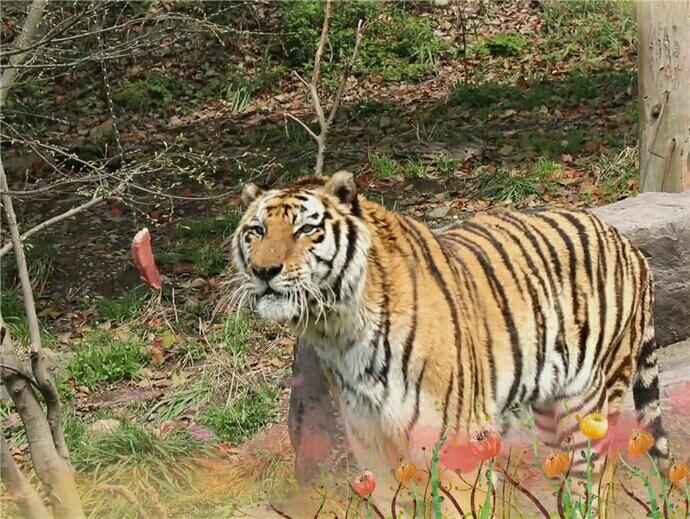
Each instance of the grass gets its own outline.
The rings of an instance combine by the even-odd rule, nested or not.
[[[140,317],[146,297],[143,292],[137,290],[133,290],[128,292],[125,296],[115,299],[106,299],[100,300],[97,304],[97,308],[102,319],[108,321],[119,323],[127,321],[135,321]]]
[[[239,221],[241,215],[236,212],[232,212],[224,216],[187,220],[180,223],[176,229],[175,236],[179,238],[226,238],[230,236],[235,229]]]
[[[63,418],[63,425],[66,439],[71,455],[71,460],[77,470],[89,470],[101,467],[120,464],[135,465],[146,465],[170,463],[177,463],[184,457],[196,450],[201,446],[184,432],[174,431],[167,436],[159,435],[136,424],[123,423],[121,428],[100,438],[94,439],[88,433],[87,426],[72,414],[66,413]]]
[[[181,98],[191,93],[193,89],[190,84],[166,73],[156,73],[147,78],[133,81],[126,80],[120,88],[113,93],[113,101],[115,105],[129,111],[147,111],[166,107],[173,104]]]
[[[246,440],[261,428],[278,416],[276,408],[278,393],[275,389],[264,386],[254,390],[249,390],[247,394],[234,401],[228,406],[211,406],[200,415],[201,422],[212,430],[220,440],[232,443],[239,443]]]
[[[40,296],[44,291],[47,285],[55,271],[54,263],[57,256],[57,250],[53,244],[40,242],[32,244],[28,242],[25,246],[25,252],[29,276],[35,296]],[[0,277],[3,286],[7,287],[14,286],[19,286],[19,282],[14,254],[8,254],[3,260],[3,266],[0,273]]]
[[[620,195],[629,193],[632,185],[634,189],[639,179],[638,152],[636,148],[626,147],[615,155],[605,154],[592,166],[598,183],[602,184],[604,189],[604,193],[608,195]]]
[[[499,33],[480,41],[473,45],[471,49],[474,54],[481,56],[491,55],[496,56],[517,56],[523,53],[528,44],[527,39],[522,35],[518,33]]]
[[[238,314],[226,320],[222,328],[218,330],[211,336],[210,341],[214,344],[219,346],[233,356],[244,356],[249,352],[248,341],[252,327],[252,322],[242,314]]]
[[[358,21],[362,19],[368,22],[367,35],[362,43],[354,73],[379,76],[383,81],[419,80],[435,73],[438,61],[451,54],[452,47],[435,33],[436,23],[432,19],[415,16],[394,4],[365,0],[366,1],[342,3],[332,12],[329,36],[329,54],[333,56],[333,61],[322,64],[326,82],[334,82],[334,74],[350,54]],[[284,48],[292,65],[307,70],[311,69],[323,19],[324,2],[309,0],[283,1],[281,7]]]
[[[202,381],[193,385],[186,389],[168,395],[162,399],[156,407],[161,409],[157,417],[160,422],[172,420],[186,411],[198,409],[207,403],[213,393],[213,387],[209,382]],[[145,415],[146,420],[150,417],[155,409],[153,409]]]
[[[631,72],[609,72],[586,75],[578,72],[569,74],[559,81],[546,81],[534,80],[525,88],[506,83],[495,83],[463,84],[456,87],[449,99],[449,103],[466,108],[486,108],[485,113],[495,113],[503,109],[512,109],[520,111],[531,111],[546,105],[551,111],[555,108],[569,109],[581,104],[596,102],[597,98],[607,91],[623,91],[629,87],[636,88],[635,75]]]
[[[402,172],[402,168],[400,164],[386,154],[372,153],[369,157],[369,165],[373,173],[375,179],[380,180],[390,180]]]
[[[13,290],[5,290],[0,293],[0,309],[3,318],[10,333],[11,338],[19,344],[23,346],[28,346],[31,342],[27,323],[26,322],[23,299]],[[43,347],[53,348],[57,341],[56,337],[47,330],[39,317],[39,324],[41,328],[41,339]]]
[[[476,180],[477,184],[475,195],[478,198],[488,198],[503,202],[507,202],[518,203],[524,201],[527,197],[541,195],[540,186],[542,179],[532,173],[510,172],[501,168],[492,171],[485,168],[479,168]]]
[[[208,277],[220,274],[226,267],[228,263],[228,257],[217,245],[196,243],[183,240],[177,240],[172,243],[167,251],[163,251],[157,254],[156,260],[162,266],[170,266],[174,270],[184,264],[189,264],[191,268],[182,267],[186,270],[189,270],[196,273],[202,277]]]
[[[636,29],[631,2],[597,1],[591,0],[563,1],[551,0],[543,3],[544,36],[540,40],[540,51],[553,61],[560,61],[575,57],[583,68],[595,69],[602,68],[607,57],[618,57],[627,49],[635,45]]]
[[[84,386],[90,389],[94,389],[103,384],[132,379],[147,360],[147,355],[142,352],[143,343],[134,337],[124,341],[116,338],[106,330],[95,330],[87,335],[80,344],[75,356],[69,364],[68,369],[73,376],[76,384]]]

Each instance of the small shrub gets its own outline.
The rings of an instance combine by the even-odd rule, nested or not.
[[[495,34],[484,43],[490,54],[497,56],[516,56],[521,55],[528,43],[525,37],[518,33],[505,33],[501,34]]]
[[[409,80],[420,80],[434,72],[439,59],[451,51],[450,45],[435,33],[435,23],[427,18],[416,17],[395,5],[387,5],[381,2],[367,1],[343,2],[333,9],[329,36],[329,47],[332,51],[333,61],[321,64],[326,75],[342,66],[349,56],[354,40],[358,20],[363,19],[368,21],[367,33],[360,48],[359,59],[354,72],[362,74],[380,74],[386,81]],[[323,19],[324,2],[310,0],[286,1],[282,4],[284,45],[291,63],[306,70],[311,69]]]
[[[520,202],[530,196],[540,194],[539,186],[541,181],[537,176],[521,173],[516,173],[512,174],[503,169],[498,169],[494,171],[490,171],[486,169],[481,169],[478,174],[477,179],[477,187],[475,195],[480,198],[488,198],[504,202],[511,202],[515,203]]]
[[[244,441],[276,417],[276,407],[278,394],[276,390],[265,386],[256,390],[252,390],[245,396],[237,400],[227,407],[223,406],[216,406],[208,408],[201,416],[201,422],[215,432],[220,440],[235,443]]]
[[[75,383],[93,389],[102,384],[132,379],[148,358],[142,351],[142,344],[139,340],[132,338],[126,341],[118,340],[105,330],[96,330],[85,337],[73,360],[69,363],[69,370],[74,377]]]
[[[374,153],[369,155],[369,164],[374,176],[378,180],[389,180],[391,179],[401,172],[402,168],[400,164],[385,154]]]
[[[167,74],[158,74],[149,78],[138,80],[131,82],[126,80],[121,88],[113,94],[113,101],[116,105],[128,110],[148,110],[168,106],[178,99],[191,91],[190,86],[184,81],[174,78]]]

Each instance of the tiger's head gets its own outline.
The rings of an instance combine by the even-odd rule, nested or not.
[[[341,171],[329,177],[313,177],[303,179],[283,189],[263,190],[252,184],[247,184],[242,192],[241,198],[246,210],[232,238],[233,261],[238,272],[239,285],[235,294],[239,305],[248,304],[264,319],[304,326],[327,316],[334,311],[348,308],[361,293],[366,275],[367,254],[370,244],[370,236],[361,218],[361,207],[352,173]]]

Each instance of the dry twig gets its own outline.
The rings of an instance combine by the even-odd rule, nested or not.
[[[344,69],[328,117],[325,112],[318,93],[318,85],[322,58],[329,27],[332,5],[332,0],[327,0],[325,5],[324,20],[317,50],[315,54],[313,70],[311,79],[309,82],[294,70],[295,75],[305,87],[309,93],[312,105],[316,113],[320,128],[319,133],[314,132],[308,125],[293,114],[287,113],[286,116],[298,123],[317,144],[317,153],[314,174],[318,176],[323,174],[323,166],[325,154],[327,136],[336,116],[352,69],[356,61],[365,26],[363,20],[359,20],[356,33],[353,51]]]

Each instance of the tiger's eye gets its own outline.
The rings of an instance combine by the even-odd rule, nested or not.
[[[305,235],[309,234],[316,230],[316,227],[312,225],[306,224],[305,224],[296,231],[296,236]]]

